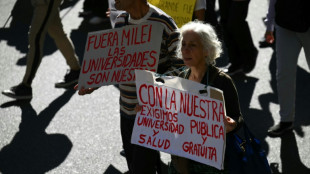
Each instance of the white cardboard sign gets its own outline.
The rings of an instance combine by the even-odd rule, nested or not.
[[[218,89],[206,86],[202,84],[177,77],[169,77],[171,76],[160,77],[161,81],[157,81],[158,74],[148,71],[136,70],[136,87],[139,104],[142,106],[142,110],[137,113],[131,142],[138,145],[191,159],[215,167],[219,169],[223,169],[224,154],[225,154],[226,131],[223,120],[226,114],[222,92]],[[201,94],[202,90],[205,93]]]
[[[163,31],[163,25],[156,23],[150,22],[148,23],[144,23],[137,25],[130,25],[125,27],[88,33],[88,37],[85,49],[84,57],[79,78],[79,87],[86,87],[84,88],[97,87],[113,84],[135,83],[135,75],[134,70],[138,69],[155,71],[157,70]]]

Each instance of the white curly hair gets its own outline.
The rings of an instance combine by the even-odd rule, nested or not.
[[[211,25],[209,24],[205,24],[200,21],[196,20],[187,23],[180,28],[179,30],[180,34],[179,39],[179,45],[178,43],[177,51],[178,57],[182,57],[181,48],[182,46],[183,34],[188,31],[192,31],[196,33],[200,36],[201,42],[206,52],[207,50],[208,55],[205,59],[207,64],[215,64],[215,59],[219,57],[222,52],[222,44],[219,40],[215,31]]]

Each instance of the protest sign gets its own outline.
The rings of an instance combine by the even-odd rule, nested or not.
[[[192,20],[192,16],[195,8],[195,4],[196,0],[148,0],[148,2],[164,11],[165,12],[173,18],[176,23],[178,27],[180,27]]]
[[[157,81],[156,73],[148,71],[136,70],[136,87],[139,104],[143,109],[137,113],[131,142],[138,145],[191,159],[215,167],[219,169],[223,169],[223,164],[225,151],[226,131],[224,124],[225,115],[226,115],[222,92],[216,88],[208,87],[202,84],[177,77],[159,77],[162,79]],[[209,96],[216,96],[214,99]]]
[[[156,23],[150,22],[148,23],[143,23],[139,25],[132,25],[120,28],[88,33],[88,36],[82,65],[79,80],[79,88],[84,87],[84,88],[97,87],[105,85],[116,84],[135,83],[135,77],[134,70],[139,69],[155,71],[157,70],[163,31],[163,25]]]

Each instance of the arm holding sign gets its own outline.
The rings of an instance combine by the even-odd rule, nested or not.
[[[235,120],[228,116],[224,116],[227,118],[223,120],[225,121],[224,122],[226,129],[226,133],[228,133],[234,130],[237,126],[237,124]]]
[[[168,31],[167,29],[165,30],[164,31],[164,35],[168,35],[168,38],[162,42],[161,48],[159,65],[157,71],[157,73],[172,76],[177,76],[181,71],[178,69],[184,66],[182,59],[178,58],[177,57],[176,52],[178,41],[179,33],[177,30],[173,31]],[[170,32],[169,34],[167,33]]]
[[[241,113],[239,101],[239,99],[236,87],[235,86],[232,79],[226,74],[217,68],[215,69],[218,73],[218,77],[215,78],[212,85],[217,88],[221,89],[223,92],[225,101],[226,113],[229,116],[234,120],[235,120],[236,124],[235,129],[230,132],[233,133],[240,129],[243,123],[243,117]]]
[[[98,87],[92,88],[86,88],[82,87],[78,92],[79,95],[83,95],[90,94],[94,91],[98,89]],[[73,88],[76,90],[78,90],[78,84]]]

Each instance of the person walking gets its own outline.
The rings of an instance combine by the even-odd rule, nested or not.
[[[276,137],[281,136],[288,131],[291,131],[293,128],[295,116],[296,83],[296,74],[298,58],[302,48],[304,49],[306,59],[309,69],[310,67],[310,6],[308,0],[270,0],[270,4],[275,4],[274,7],[268,7],[275,10],[275,15],[268,20],[275,22],[276,32],[276,48],[277,70],[276,79],[277,77],[277,86],[278,98],[280,109],[279,113],[280,117],[280,122],[275,125],[270,127],[267,134],[271,137]],[[265,38],[273,38],[273,30],[269,31],[266,31]]]
[[[26,70],[25,74],[21,83],[6,90],[2,91],[3,95],[19,100],[26,99],[32,99],[32,89],[31,85],[37,71],[41,62],[43,55],[43,50],[45,38],[47,33],[52,37],[61,53],[62,53],[70,69],[64,77],[65,78],[54,84],[56,88],[66,88],[77,83],[79,75],[80,69],[80,64],[77,56],[75,52],[74,47],[71,41],[65,33],[61,22],[59,5],[60,6],[63,0],[32,0],[31,2],[34,8],[32,20],[29,32],[29,50],[27,54],[27,63]]]
[[[250,0],[219,0],[220,16],[222,20],[220,20],[223,32],[223,38],[227,48],[229,60],[231,64],[225,71],[228,75],[233,75],[237,73],[247,73],[251,72],[254,68],[256,63],[256,59],[258,55],[258,51],[253,42],[249,26],[246,20],[246,16],[247,17]]]

